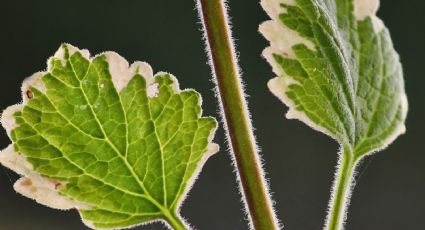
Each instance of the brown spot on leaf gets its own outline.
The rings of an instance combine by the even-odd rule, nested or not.
[[[26,178],[24,178],[21,182],[20,184],[23,186],[31,186],[32,185],[32,181],[30,179]]]
[[[26,91],[26,95],[28,99],[32,99],[34,96],[32,91],[28,90]]]
[[[55,190],[60,190],[60,189],[64,188],[63,184],[58,182],[56,183],[55,184]]]

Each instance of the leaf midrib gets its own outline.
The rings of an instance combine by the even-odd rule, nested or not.
[[[64,153],[60,148],[45,138],[40,131],[35,128],[35,126],[31,125],[28,121],[24,116],[20,116],[25,122],[25,124],[29,126],[36,132],[39,137],[46,141],[49,145],[53,147],[60,152],[65,159],[80,170],[90,177],[100,182],[120,191],[126,194],[138,197],[140,197],[152,202],[152,198],[143,194],[133,192],[109,183],[88,172],[73,161],[69,158]],[[113,212],[117,212],[119,211],[113,210],[107,210],[109,209],[100,208],[106,210]],[[74,125],[65,118],[64,119],[68,121],[68,123],[74,126]],[[31,107],[30,108],[41,112],[43,112],[39,110]],[[119,213],[130,214],[130,213],[123,212],[119,212]]]
[[[354,142],[349,144],[353,150],[358,149],[366,140],[371,138],[370,134],[370,130],[373,123],[373,121],[376,116],[378,109],[376,105],[379,105],[382,101],[382,96],[383,84],[385,84],[386,75],[384,71],[385,62],[382,62],[381,66],[379,67],[383,69],[382,75],[382,79],[379,90],[380,90],[378,99],[376,101],[372,115],[370,119],[367,124],[368,127],[359,140],[357,140],[356,134],[357,124],[356,120],[353,125],[353,132]],[[352,43],[351,39],[359,39],[358,33],[355,34],[356,38],[352,38],[352,33],[349,32],[349,40],[346,42],[352,46],[351,51],[357,59],[355,63],[357,63],[357,76],[358,74],[357,82],[354,82],[354,79],[352,77],[353,87],[349,84],[348,86],[353,88],[354,96],[353,101],[352,99],[354,111],[353,112],[349,105],[349,110],[355,121],[358,112],[356,108],[357,108],[357,86],[355,89],[353,86],[356,85],[362,76],[359,75],[359,59],[361,58],[359,54],[359,46],[357,50]],[[340,59],[344,60],[345,65],[348,69],[348,74],[351,75],[351,66],[352,66],[351,62],[347,62],[343,50],[344,43],[338,40],[338,42],[332,39],[332,43],[338,45],[335,47],[334,45],[333,47],[337,48]],[[319,25],[324,33],[328,33],[320,22],[321,21],[317,21],[316,24]],[[358,32],[358,24],[361,20],[354,19],[356,26],[356,32]],[[336,22],[336,25],[333,24],[331,25],[336,27],[337,31],[339,31],[338,22]],[[381,43],[380,37],[380,33],[376,33],[378,37],[377,41]],[[331,65],[334,73],[335,75],[335,69],[333,65]],[[380,44],[380,49],[382,53],[382,44]],[[341,82],[338,77],[336,77],[342,86]],[[309,18],[310,22],[313,23],[314,21]],[[345,78],[351,77],[345,74]],[[347,97],[345,90],[344,91],[344,96]],[[381,135],[381,133],[374,135],[375,136]],[[297,7],[301,10],[303,9],[299,6]],[[332,36],[330,37],[334,38],[337,36]],[[345,127],[344,122],[341,123]],[[363,44],[359,43],[360,47]],[[327,17],[328,20],[332,20],[331,19]],[[340,116],[338,113],[338,119]],[[338,20],[337,18],[334,20]],[[345,130],[347,132],[346,127]]]
[[[77,79],[80,85],[79,89],[80,89],[83,95],[85,100],[89,106],[90,110],[106,140],[109,143],[116,153],[122,160],[134,178],[146,195],[150,197],[150,201],[162,211],[163,207],[150,193],[133,169],[127,160],[127,159],[122,156],[116,146],[110,141],[109,137],[106,133],[101,123],[93,109],[93,105],[90,103],[82,85],[82,80],[79,79],[73,65],[72,61],[68,56],[68,62],[69,62],[73,72]],[[91,66],[93,66],[96,72],[99,77],[100,75],[96,65],[93,65],[93,62],[89,62],[89,66],[87,67],[87,71],[82,79],[86,78]],[[113,87],[117,95],[120,99],[120,105],[123,110],[122,102],[120,95],[115,87]],[[126,136],[127,141],[126,146],[126,150],[128,147],[128,136],[126,131]],[[127,116],[123,109],[124,118]],[[126,129],[127,131],[128,125],[126,122]]]

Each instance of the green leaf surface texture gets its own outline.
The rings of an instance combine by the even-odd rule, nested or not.
[[[392,142],[397,136],[405,132],[405,120],[408,108],[404,85],[402,69],[398,55],[394,49],[388,30],[376,15],[379,4],[379,0],[262,0],[261,4],[272,20],[260,24],[260,31],[270,42],[270,46],[264,50],[263,55],[271,65],[277,77],[269,81],[268,85],[273,94],[289,107],[287,117],[300,120],[337,140],[346,152],[352,153],[358,158],[382,149]]]
[[[201,97],[195,90],[180,91],[177,80],[169,73],[157,73],[154,77],[149,64],[142,62],[136,62],[130,66],[124,59],[114,52],[106,52],[91,59],[87,50],[80,50],[65,43],[48,62],[48,68],[46,72],[36,74],[25,80],[22,87],[23,103],[7,108],[2,116],[2,123],[13,143],[0,153],[0,162],[23,176],[14,185],[15,190],[24,195],[53,208],[64,209],[77,208],[85,224],[93,229],[120,229],[156,221],[170,222],[177,219],[184,223],[179,213],[180,206],[207,158],[218,151],[218,145],[211,143],[217,124],[215,119],[210,117],[201,117]]]

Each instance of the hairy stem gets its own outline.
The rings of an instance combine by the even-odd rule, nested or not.
[[[342,230],[344,224],[353,186],[354,177],[355,171],[358,161],[351,151],[345,150],[340,157],[340,158],[336,176],[329,206],[329,211],[327,219],[327,223],[325,229],[330,230]]]
[[[263,172],[259,160],[259,155],[257,150],[245,99],[243,90],[241,86],[241,78],[238,70],[237,61],[235,57],[234,48],[229,28],[227,16],[223,0],[198,0],[198,7],[199,11],[207,38],[207,43],[214,73],[217,87],[221,101],[222,114],[224,122],[227,127],[227,135],[232,149],[236,167],[239,174],[240,184],[245,201],[246,208],[250,216],[250,221],[251,227],[257,230],[271,230],[279,228],[271,203],[271,199],[268,192]]]

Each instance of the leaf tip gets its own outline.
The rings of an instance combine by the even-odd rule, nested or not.
[[[71,57],[74,53],[79,52],[84,58],[88,59],[90,58],[90,54],[88,50],[86,49],[80,49],[77,47],[67,43],[62,43],[58,50],[55,53],[52,58],[55,58],[64,61]],[[49,60],[48,65],[50,62]],[[50,70],[50,68],[47,69]]]

